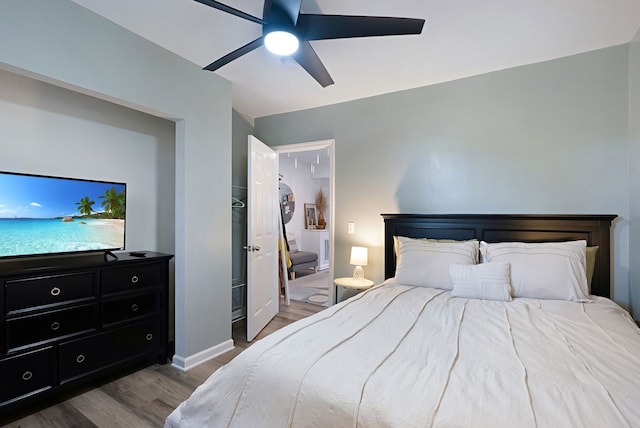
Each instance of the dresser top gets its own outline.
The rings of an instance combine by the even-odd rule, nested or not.
[[[163,259],[170,260],[174,255],[156,252],[144,251],[144,257],[131,256],[129,251],[113,252],[119,258],[116,260],[109,256],[106,260],[103,252],[99,252],[77,255],[56,256],[46,257],[30,257],[0,260],[0,275],[3,276],[19,274],[35,274],[57,270],[68,269],[98,268],[125,265],[129,263],[138,263],[146,261],[158,261]]]

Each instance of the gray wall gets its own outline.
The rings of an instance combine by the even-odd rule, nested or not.
[[[640,29],[629,46],[629,131],[630,153],[630,242],[630,272],[631,298],[635,311],[634,315],[636,319],[640,319]]]
[[[175,167],[175,127],[173,122],[26,77],[0,70],[0,127],[3,131],[0,147],[0,170],[17,172],[109,181],[122,181],[127,183],[127,217],[125,246],[127,250],[155,249],[162,252],[174,253],[175,191],[174,171]]]
[[[620,46],[533,65],[496,72],[451,82],[324,107],[255,119],[256,135],[270,146],[334,138],[336,142],[335,276],[350,276],[349,249],[351,245],[369,246],[369,262],[364,275],[378,282],[383,279],[383,222],[379,213],[611,213],[620,216],[614,227],[614,299],[627,307],[629,298],[628,264],[629,181],[628,176],[628,46]],[[346,222],[356,221],[356,234],[346,234]]]
[[[0,68],[164,118],[175,121],[175,167],[159,171],[156,186],[175,182],[175,323],[176,357],[174,364],[184,367],[211,353],[231,346],[230,310],[231,292],[231,233],[229,229],[231,222],[231,83],[212,73],[205,73],[197,66],[67,0],[23,0],[0,2]],[[47,161],[45,154],[51,142],[42,141],[32,153],[2,164],[8,169],[38,171]],[[87,140],[84,151],[70,155],[68,162],[81,161],[85,156],[99,155],[105,147]],[[149,248],[160,243],[140,238],[136,245]],[[140,216],[134,210],[129,212],[134,219]]]

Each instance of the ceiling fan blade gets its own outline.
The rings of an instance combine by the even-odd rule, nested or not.
[[[254,16],[231,7],[223,4],[217,1],[211,0],[194,0],[200,3],[230,14],[259,24],[265,24],[265,21],[261,19]]]
[[[263,45],[263,37],[261,37],[220,58],[202,69],[206,70],[214,71],[247,53]]]
[[[265,0],[263,16],[264,20],[270,23],[280,23],[277,14],[280,13],[284,13],[289,19],[291,24],[295,26],[300,12],[301,2],[303,0]]]
[[[296,28],[297,36],[303,40],[316,40],[361,37],[417,34],[421,34],[425,20],[423,19],[365,16],[300,14]]]
[[[335,83],[308,41],[302,41],[299,46],[298,50],[291,57],[306,70],[322,87],[326,87]]]

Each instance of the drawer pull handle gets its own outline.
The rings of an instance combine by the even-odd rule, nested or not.
[[[76,358],[76,362],[80,364],[84,362],[85,360],[85,356],[83,354],[79,354]]]
[[[61,290],[57,287],[53,287],[50,292],[52,296],[58,296],[61,292]]]
[[[51,329],[51,330],[55,331],[59,329],[61,325],[60,324],[60,323],[56,321],[52,323],[50,327]]]
[[[153,335],[150,333],[146,335],[146,339],[147,341],[151,341],[153,339]]]
[[[136,304],[132,304],[131,309],[134,313],[135,312],[139,309],[139,306]]]
[[[28,381],[33,377],[33,373],[29,371],[27,371],[23,373],[22,378],[24,381]]]
[[[135,275],[131,277],[131,282],[134,284],[138,283],[139,279],[140,278],[136,275]]]

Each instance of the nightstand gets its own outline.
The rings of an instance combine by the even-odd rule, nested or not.
[[[342,293],[336,293],[338,298],[338,302],[345,300],[371,287],[374,283],[373,281],[366,279],[356,280],[351,277],[343,277],[334,279],[334,284],[339,287],[342,287],[343,289]]]

